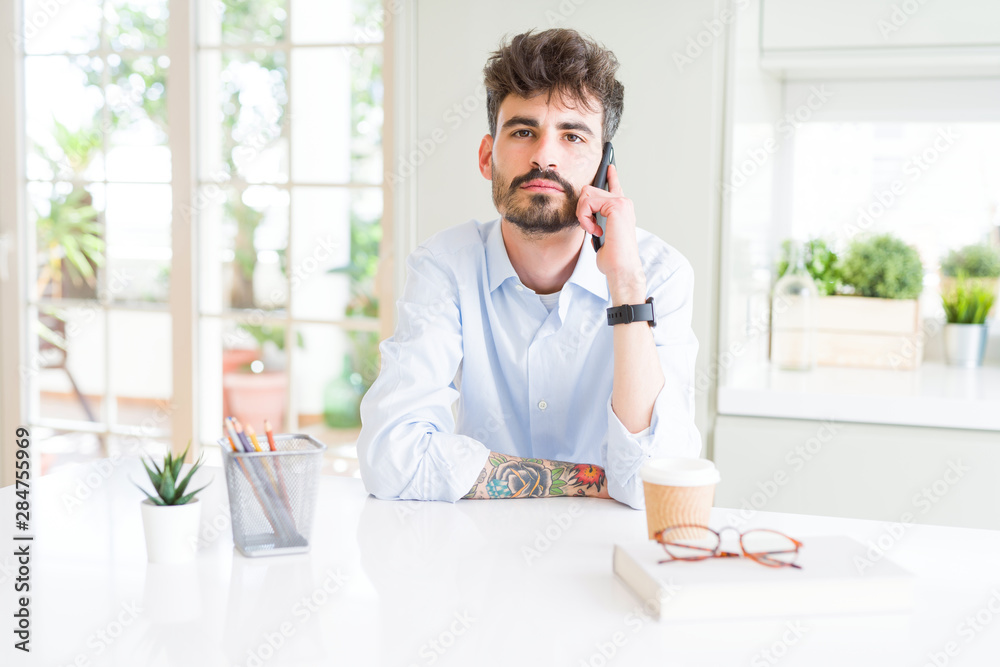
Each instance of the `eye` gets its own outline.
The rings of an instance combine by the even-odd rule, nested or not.
[[[579,143],[583,141],[583,139],[581,136],[574,134],[570,134],[566,135],[567,139],[570,139],[571,143]]]
[[[525,137],[530,135],[531,131],[526,129],[521,129],[513,132],[513,136],[518,137]],[[523,132],[528,134],[519,134]]]

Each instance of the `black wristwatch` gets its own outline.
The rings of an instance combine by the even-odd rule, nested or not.
[[[631,305],[624,305],[607,309],[608,326],[612,326],[618,324],[626,324],[639,321],[647,321],[652,328],[656,326],[653,304],[653,297],[649,296],[643,304]]]

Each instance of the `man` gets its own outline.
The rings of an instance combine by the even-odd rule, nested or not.
[[[644,507],[639,469],[650,456],[699,456],[701,443],[694,421],[694,368],[698,344],[691,328],[693,271],[686,259],[671,246],[636,225],[634,206],[624,193],[614,165],[608,169],[609,192],[591,185],[601,160],[603,144],[614,136],[622,112],[624,87],[614,78],[619,63],[612,53],[569,29],[520,34],[492,54],[485,68],[489,130],[479,147],[479,169],[492,183],[493,201],[501,218],[484,224],[474,220],[435,235],[411,253],[394,336],[381,343],[381,374],[361,402],[362,428],[358,443],[361,474],[367,489],[378,498],[444,500],[584,495],[616,499],[635,508]],[[651,296],[654,320],[609,325],[608,308],[643,305]],[[597,211],[607,217],[605,233],[593,220]],[[595,253],[590,237],[603,235],[603,246]],[[457,423],[451,409],[457,399]]]

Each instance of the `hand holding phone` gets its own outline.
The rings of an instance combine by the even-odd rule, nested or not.
[[[594,187],[610,191],[607,180],[608,165],[615,164],[614,154],[614,150],[611,142],[606,142],[604,146],[602,158],[600,165],[593,183]],[[606,217],[599,212],[595,213],[595,220],[602,230],[606,234]],[[592,236],[592,242],[596,253],[602,247],[604,240],[603,233],[602,236]]]

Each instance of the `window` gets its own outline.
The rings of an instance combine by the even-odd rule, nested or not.
[[[181,311],[197,308],[200,435],[203,445],[218,439],[223,414],[236,414],[259,429],[267,417],[277,430],[309,431],[333,447],[327,471],[350,474],[358,469],[350,454],[359,428],[358,403],[378,373],[379,304],[387,299],[374,288],[382,232],[383,14],[379,0],[199,0],[195,19],[197,190],[184,216],[173,215],[171,144],[191,139],[169,131],[166,102],[172,86],[189,87],[186,71],[171,71],[167,47],[170,0],[83,0],[66,4],[24,0],[24,105],[27,131],[24,195],[31,239],[23,252],[33,270],[27,301],[28,369],[23,389],[43,469],[136,446],[166,449],[171,435],[171,402],[174,398],[171,322]],[[170,296],[172,226],[197,220],[197,294]]]
[[[263,0],[252,2],[203,2],[199,20],[199,189],[196,206],[200,219],[199,298],[204,440],[219,432],[223,415],[233,415],[261,430],[265,419],[292,432],[310,432],[329,445],[353,444],[360,427],[358,404],[378,373],[378,299],[374,289],[382,216],[382,33],[375,1]],[[334,460],[335,472],[357,471],[356,460]]]
[[[944,314],[938,294],[940,258],[949,249],[982,242],[1000,242],[995,236],[1000,227],[1000,122],[902,122],[817,122],[805,124],[797,131],[793,161],[794,180],[789,193],[793,228],[802,237],[824,236],[843,248],[853,237],[868,232],[891,233],[919,250],[924,266],[925,276],[921,310],[925,317]]]
[[[164,407],[171,396],[171,330],[168,304],[171,255],[171,158],[165,100],[170,61],[165,52],[168,12],[167,0],[104,0],[55,5],[28,0],[25,7],[26,207],[29,219],[33,282],[27,292],[31,374],[26,377],[28,417],[42,455],[41,467],[109,453],[138,437],[165,448],[171,422]]]
[[[723,268],[728,274],[722,300],[726,323],[720,338],[720,368],[749,367],[767,360],[769,295],[780,242],[787,237],[825,237],[840,251],[858,234],[890,232],[918,248],[925,268],[925,286],[921,301],[921,317],[934,318],[943,314],[938,294],[938,271],[941,257],[950,249],[977,242],[1000,244],[1000,87],[996,79],[954,79],[787,81],[777,87],[771,82],[757,83],[761,92],[782,103],[769,122],[767,108],[757,99],[738,97],[733,131],[730,172],[723,189],[729,202],[727,253],[733,260]]]

